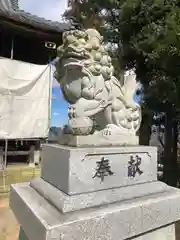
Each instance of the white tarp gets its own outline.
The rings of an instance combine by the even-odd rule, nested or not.
[[[48,136],[51,98],[52,80],[53,79],[52,74],[51,65],[37,65],[9,59],[4,58],[0,58],[0,139],[7,139],[40,138],[44,138]]]

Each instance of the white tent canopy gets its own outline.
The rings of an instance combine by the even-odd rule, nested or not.
[[[44,138],[48,137],[50,114],[52,81],[53,77],[51,65],[38,65],[4,58],[0,58],[0,139],[21,139]]]

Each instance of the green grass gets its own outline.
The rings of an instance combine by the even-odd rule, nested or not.
[[[33,168],[26,166],[12,166],[10,167],[9,167],[5,170],[0,170],[0,199],[5,198],[3,197],[8,197],[10,189],[10,185],[13,184],[23,182],[27,182],[34,178],[39,176],[40,174],[40,168]]]

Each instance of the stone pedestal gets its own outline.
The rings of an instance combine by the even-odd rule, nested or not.
[[[22,183],[11,186],[10,205],[16,216],[21,226],[21,228],[19,240],[71,240],[83,240],[87,239],[98,240],[123,240],[127,239],[146,240],[175,240],[174,223],[180,219],[180,190],[172,188],[161,182],[157,181],[157,151],[155,147],[132,146],[130,147],[116,147],[76,148],[64,146],[47,144],[43,146],[43,155],[41,177],[29,183]]]
[[[106,147],[115,146],[120,146],[126,145],[137,146],[139,142],[139,137],[134,135],[130,135],[126,134],[122,135],[110,135],[106,136],[101,134],[85,135],[79,135],[81,136],[69,134],[63,134],[59,139],[59,144],[71,146],[76,147],[84,147],[91,146],[95,147],[99,146],[108,146]]]

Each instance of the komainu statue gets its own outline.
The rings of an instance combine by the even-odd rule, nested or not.
[[[113,76],[113,67],[111,58],[103,45],[103,37],[94,29],[88,29],[83,31],[79,30],[74,30],[63,33],[63,45],[58,48],[56,63],[56,72],[55,76],[61,86],[62,91],[65,98],[70,104],[68,113],[69,119],[69,126],[72,137],[83,136],[83,142],[86,141],[91,144],[98,145],[104,144],[119,145],[125,144],[134,145],[138,144],[138,139],[136,133],[140,126],[141,120],[141,111],[140,107],[133,99],[137,86],[135,73],[126,76],[125,74],[123,84]]]

